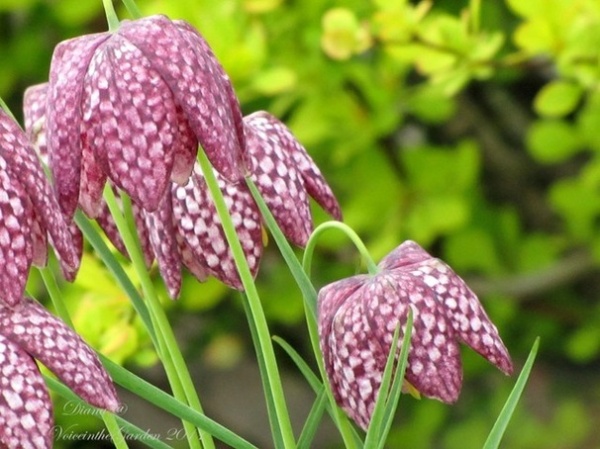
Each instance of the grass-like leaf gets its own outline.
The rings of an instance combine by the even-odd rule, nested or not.
[[[323,414],[327,404],[327,396],[325,388],[322,387],[310,411],[300,436],[297,445],[297,449],[309,449],[312,447],[312,443]]]
[[[107,358],[99,354],[103,364],[115,382],[124,388],[171,414],[190,423],[208,433],[224,443],[229,447],[239,449],[256,449],[258,448],[222,425],[200,413],[171,396],[145,380],[134,374]]]
[[[377,399],[365,440],[364,449],[378,449],[384,447],[391,424],[400,396],[404,374],[407,363],[407,356],[409,351],[413,317],[412,310],[409,309],[405,335],[402,343],[400,360],[396,364],[396,357],[400,328],[400,324],[396,329],[393,338],[392,343],[384,371]]]
[[[346,449],[357,447],[362,447],[362,440],[343,412],[337,406],[331,397],[331,391],[328,385],[324,385],[318,377],[312,370],[296,350],[284,340],[274,335],[273,340],[280,345],[296,365],[307,381],[315,393],[318,394],[325,388],[326,396],[329,400],[325,407],[328,412],[334,421],[339,426],[343,426],[348,434],[346,437]]]
[[[528,379],[539,348],[539,336],[535,341],[521,372],[513,388],[484,445],[482,449],[497,449],[499,445],[514,411],[518,403],[525,386]]]
[[[137,289],[123,269],[121,265],[90,221],[83,214],[79,209],[75,215],[75,221],[87,240],[92,246],[105,265],[112,274],[125,293],[127,294],[134,308],[139,316],[152,339],[156,348],[157,342],[155,333],[151,318],[147,306],[143,301]]]
[[[143,442],[146,445],[151,448],[158,449],[171,449],[171,446],[164,443],[155,437],[152,433],[142,429],[133,424],[121,417],[115,415],[115,418],[121,430],[129,436],[125,438]],[[52,377],[44,375],[45,381],[49,388],[53,391],[69,401],[77,403],[77,406],[90,411],[91,415],[96,414],[94,408],[90,406],[64,385],[60,382]]]

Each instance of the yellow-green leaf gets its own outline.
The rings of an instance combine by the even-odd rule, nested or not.
[[[580,101],[583,91],[581,86],[573,82],[561,80],[557,80],[547,84],[539,91],[534,100],[534,108],[537,113],[543,116],[550,117],[561,117],[570,113],[576,108]]]

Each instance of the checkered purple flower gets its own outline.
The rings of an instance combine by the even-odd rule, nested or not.
[[[99,214],[103,186],[108,178],[144,209],[155,212],[172,181],[185,184],[193,168],[198,144],[202,145],[214,166],[227,180],[236,181],[243,177],[242,151],[244,144],[243,125],[238,103],[229,79],[206,42],[190,25],[181,21],[172,21],[163,16],[154,16],[132,21],[123,21],[117,31],[82,36],[60,43],[53,53],[46,103],[46,122],[48,154],[60,205],[67,217],[72,217],[78,203],[91,218]],[[27,108],[35,104],[33,100],[24,102]],[[41,95],[40,89],[30,95]]]
[[[379,263],[380,271],[374,275],[358,275],[327,285],[318,294],[318,317],[320,341],[329,380],[337,402],[359,426],[366,430],[370,421],[394,333],[399,324],[405,329],[409,308],[413,311],[414,323],[405,379],[423,395],[453,404],[458,398],[462,383],[462,370],[459,349],[459,341],[467,344],[506,374],[511,374],[513,369],[511,359],[494,326],[483,309],[477,297],[457,274],[445,263],[432,257],[415,242],[407,241],[394,250]]]
[[[62,381],[84,400],[93,406],[115,412],[119,409],[119,401],[113,384],[93,350],[71,329],[36,302],[28,298],[23,298],[15,307],[0,306],[0,447],[13,448],[52,448],[54,432],[54,421],[51,400],[34,358],[38,360],[57,375]]]
[[[183,186],[172,184],[171,195],[164,198],[156,212],[137,209],[138,229],[147,260],[156,259],[172,298],[178,297],[181,280],[181,267],[185,266],[200,281],[212,275],[236,290],[243,288],[219,218],[201,170],[196,166],[187,184]],[[342,219],[339,204],[315,163],[284,124],[265,112],[258,112],[244,118],[246,145],[245,153],[250,178],[254,181],[286,237],[299,246],[305,245],[313,227],[308,198],[310,194],[333,218]],[[218,172],[214,171],[231,216],[252,274],[256,276],[263,251],[263,225],[258,209],[245,182],[230,183]],[[124,248],[106,208],[98,217],[102,226],[117,248],[124,252]]]
[[[217,212],[200,169],[197,165],[185,185],[172,183],[170,189],[160,202],[156,210],[150,211],[134,204],[138,234],[149,266],[155,258],[172,298],[177,298],[180,289],[182,267],[186,267],[201,282],[209,276],[214,276],[233,288],[243,288]],[[313,227],[309,203],[310,195],[334,218],[342,219],[339,204],[317,166],[303,147],[284,124],[266,112],[257,112],[242,119],[245,138],[244,160],[248,176],[254,181],[285,235],[296,245],[305,246]],[[215,169],[214,171],[226,202],[252,274],[256,275],[263,250],[263,226],[258,209],[244,181],[232,182]],[[47,158],[45,113],[47,89],[46,84],[30,87],[25,93],[24,106],[26,131],[43,158]],[[105,203],[100,200],[96,219],[116,247],[125,255],[126,251]]]
[[[49,237],[55,249],[64,273],[69,279],[79,266],[79,255],[75,244],[36,154],[23,131],[5,112],[0,109],[0,264],[2,268],[0,272],[0,303],[15,305],[21,300],[31,264],[45,266],[47,259],[47,242]]]

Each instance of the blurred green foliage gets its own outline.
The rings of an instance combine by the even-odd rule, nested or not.
[[[190,21],[204,34],[232,79],[245,113],[264,108],[285,120],[312,155],[338,194],[347,222],[363,237],[376,260],[405,239],[416,239],[469,280],[480,295],[519,367],[536,335],[542,336],[542,348],[528,389],[503,448],[588,448],[600,445],[594,426],[600,401],[600,231],[600,3],[595,0],[417,1],[397,0],[287,0],[139,0],[144,14],[160,13]],[[0,93],[19,115],[21,95],[26,86],[46,80],[52,48],[63,38],[106,29],[100,1],[0,1],[0,75]],[[431,401],[404,399],[393,437],[394,447],[449,448],[480,447],[509,390],[509,383],[473,354],[465,353],[465,387],[460,402],[452,408]],[[77,325],[89,340],[121,361],[148,363],[153,359],[146,339],[117,289],[90,255],[86,260],[76,285],[66,289]],[[237,298],[215,281],[200,285],[187,277],[180,302],[171,306],[174,313],[202,313],[207,324],[195,337],[209,355],[246,332],[235,326],[243,321]],[[301,297],[274,246],[270,244],[257,279],[266,310],[277,331],[305,344]],[[361,269],[355,251],[337,235],[324,241],[314,265],[314,280],[318,286]]]

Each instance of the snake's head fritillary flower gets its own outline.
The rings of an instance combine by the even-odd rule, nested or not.
[[[96,407],[115,412],[119,410],[119,403],[114,386],[93,350],[71,329],[36,302],[28,298],[24,298],[14,307],[0,306],[0,447],[15,448],[52,448],[54,425],[52,403],[40,372],[34,359],[38,360],[57,375],[62,381],[84,400]]]
[[[64,273],[70,277],[79,265],[79,255],[61,211],[35,152],[21,128],[4,111],[0,110],[0,266],[0,301],[13,306],[21,300],[31,264],[42,266],[46,264],[48,235],[55,248]]]
[[[338,202],[320,171],[306,150],[298,141],[285,124],[266,112],[260,111],[244,117],[247,146],[245,156],[248,160],[251,180],[253,180],[283,232],[291,242],[299,246],[305,246],[313,229],[313,223],[308,199],[311,195],[323,209],[336,219],[341,221],[342,215]]]
[[[198,145],[202,145],[215,168],[229,181],[240,180],[244,174],[242,151],[244,144],[243,125],[238,103],[229,79],[203,37],[186,22],[172,21],[163,16],[153,16],[132,21],[123,21],[117,31],[86,35],[62,42],[55,49],[51,64],[46,104],[47,149],[60,205],[67,216],[71,218],[79,202],[89,216],[94,217],[99,213],[102,190],[107,177],[145,209],[152,211],[157,209],[172,180],[185,185],[192,170]]]
[[[213,201],[201,170],[196,166],[186,185],[172,184],[170,197],[166,195],[156,211],[136,210],[138,230],[147,261],[157,259],[159,268],[172,298],[178,297],[181,281],[181,267],[185,266],[201,282],[211,275],[237,290],[243,289],[231,251]],[[308,200],[309,194],[335,219],[342,219],[339,204],[317,166],[284,124],[266,112],[258,112],[244,118],[247,145],[244,153],[250,177],[256,184],[287,238],[299,246],[305,245],[313,226]],[[242,182],[229,182],[219,171],[213,170],[226,203],[252,275],[257,274],[263,250],[263,225],[259,211],[246,184]],[[124,253],[124,248],[105,206],[97,218],[114,245]]]
[[[476,296],[456,273],[446,263],[432,257],[415,242],[407,241],[394,250],[379,263],[380,271],[374,275],[358,275],[327,285],[319,292],[318,301],[320,343],[329,380],[337,402],[359,426],[366,430],[370,421],[395,330],[400,324],[402,332],[405,328],[409,309],[413,312],[413,329],[405,378],[422,395],[453,404],[458,398],[462,383],[462,369],[459,348],[459,341],[467,344],[506,374],[511,374],[513,369],[511,359],[494,325],[488,317]]]

